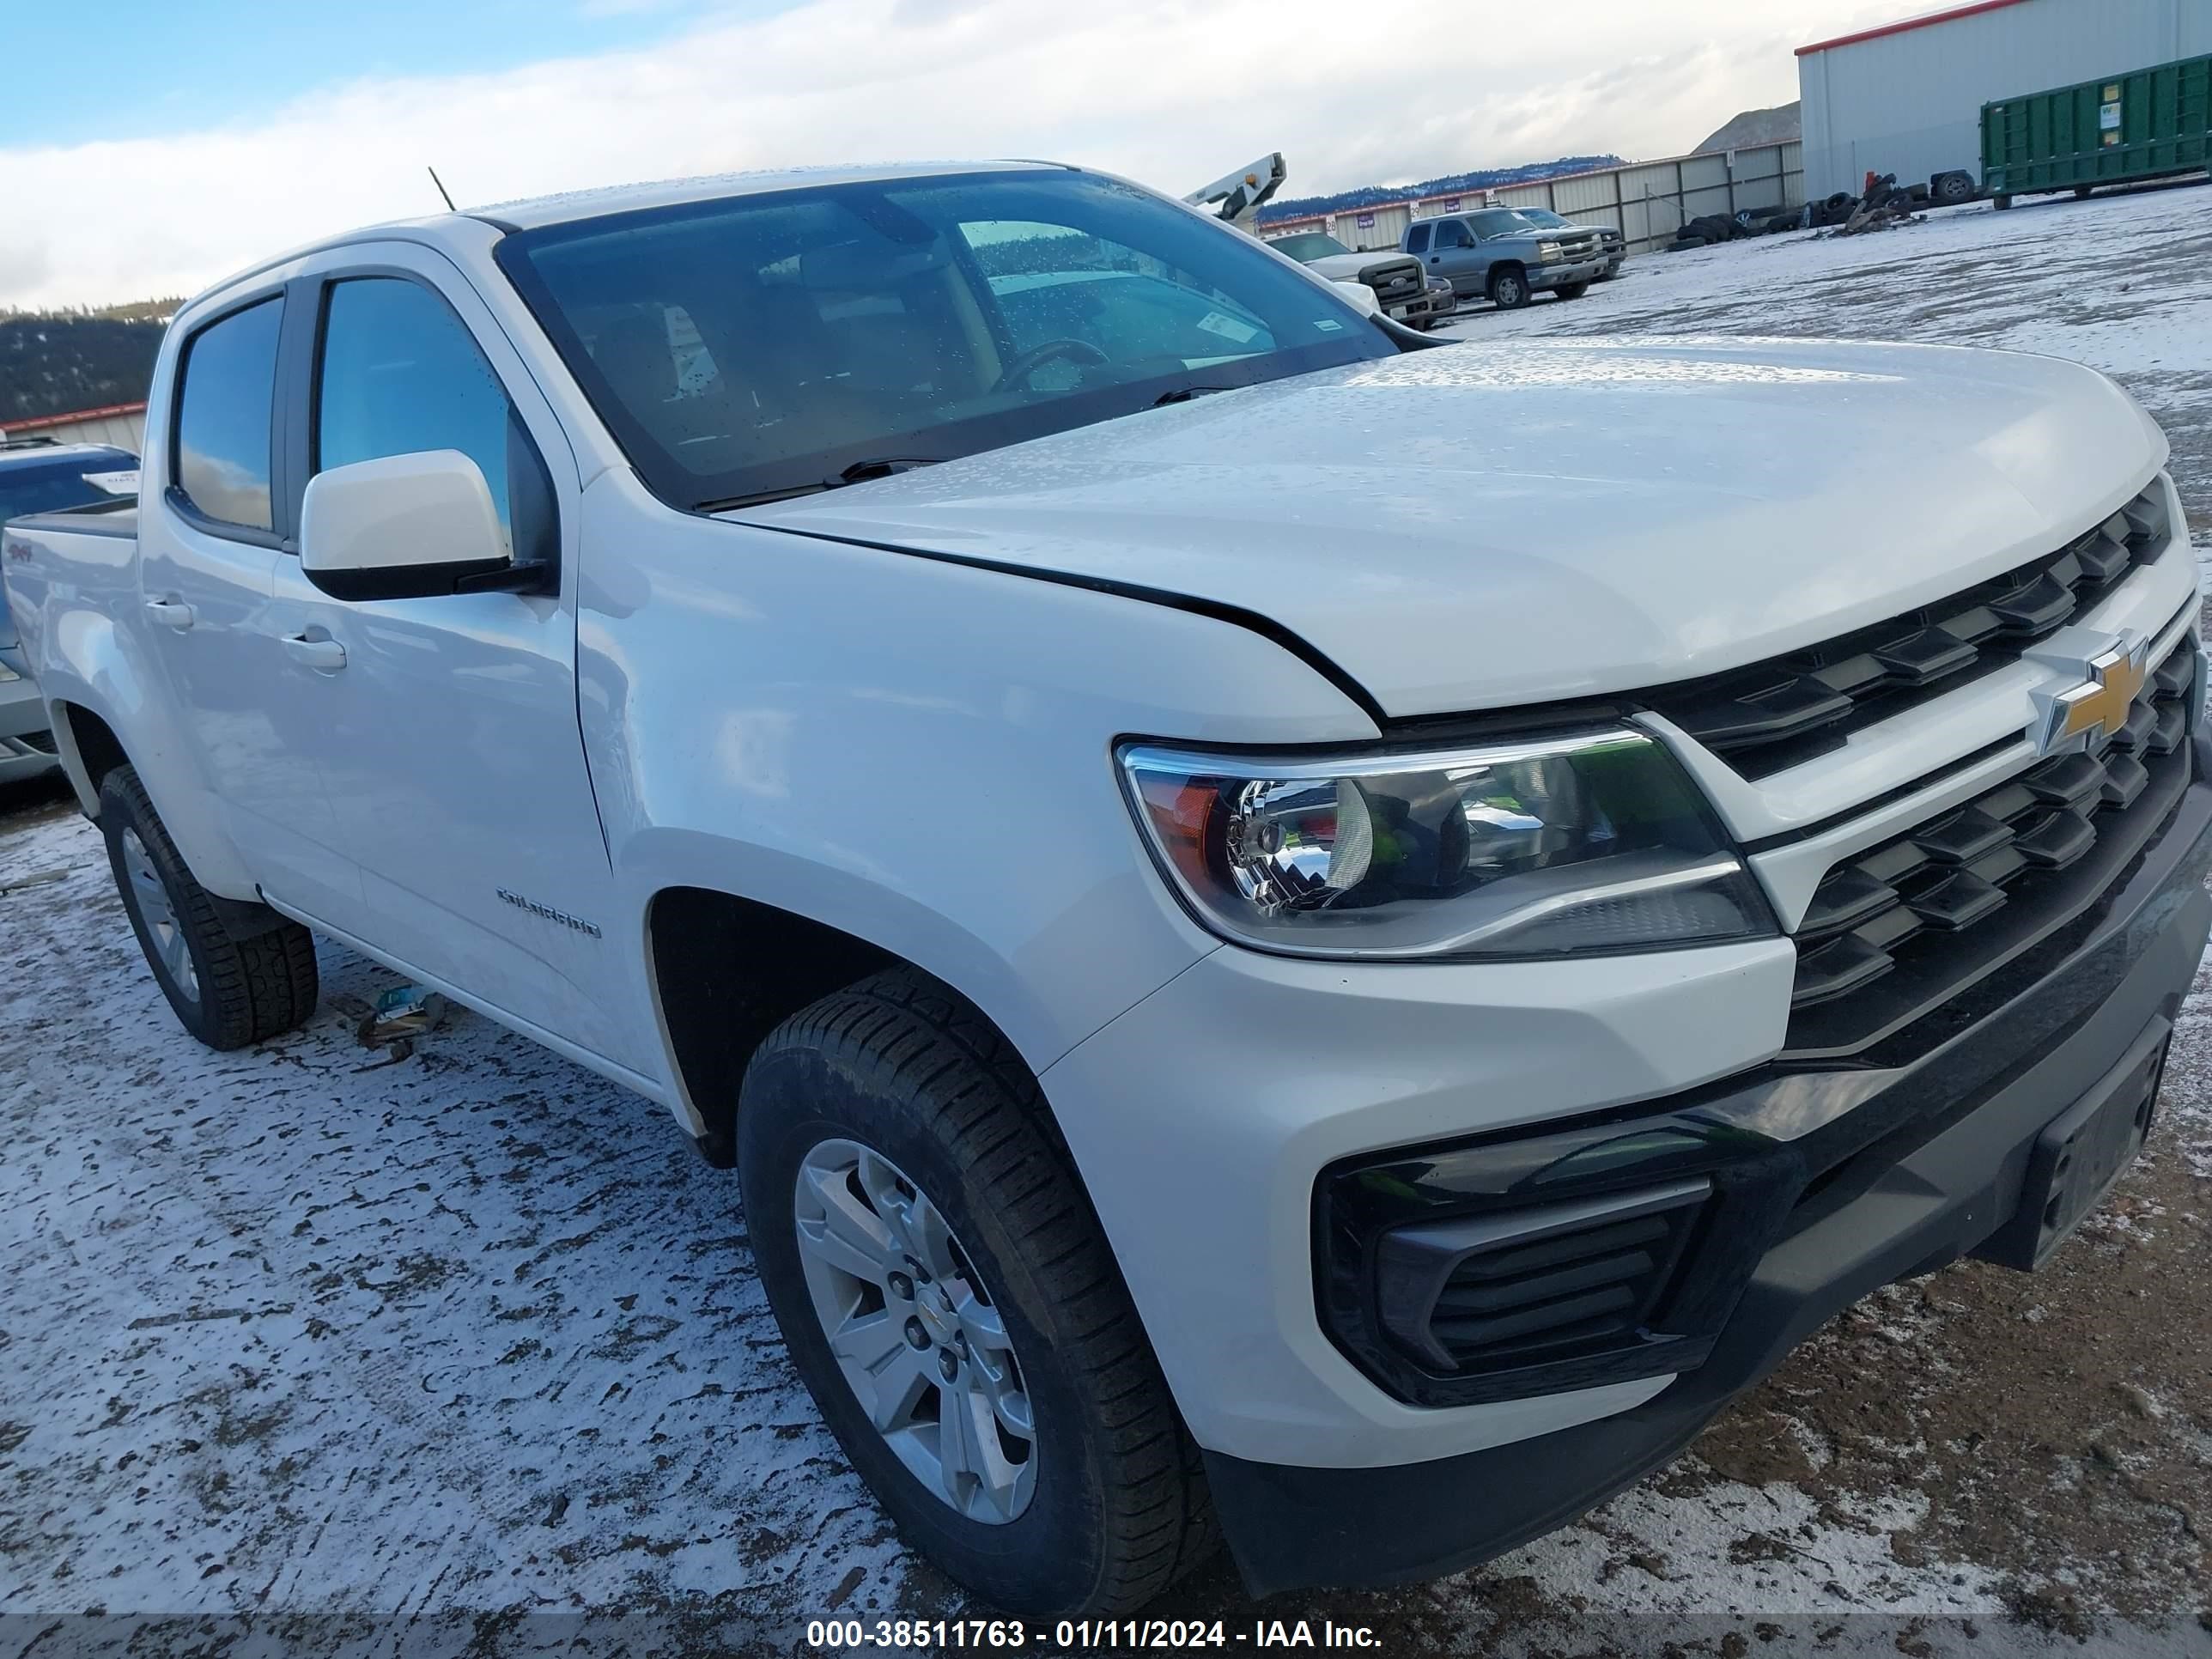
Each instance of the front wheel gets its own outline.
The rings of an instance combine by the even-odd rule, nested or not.
[[[111,769],[101,782],[100,823],[123,903],[157,983],[182,1024],[202,1042],[218,1050],[236,1049],[297,1027],[311,1015],[319,994],[313,938],[307,928],[257,907],[242,907],[256,918],[256,928],[246,938],[224,925],[216,901],[190,872],[131,766]]]
[[[1009,1044],[974,1010],[938,982],[904,969],[881,974],[803,1010],[770,1036],[747,1067],[738,1113],[738,1164],[746,1222],[762,1282],[795,1365],[846,1454],[909,1544],[986,1601],[1027,1616],[1115,1615],[1141,1607],[1211,1550],[1214,1523],[1195,1456],[1086,1195],[1054,1136],[1035,1080]]]
[[[1516,268],[1495,272],[1489,280],[1488,293],[1492,303],[1501,309],[1516,309],[1528,303],[1530,294],[1525,274]]]

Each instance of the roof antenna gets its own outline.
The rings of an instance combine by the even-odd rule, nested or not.
[[[449,211],[457,211],[452,198],[436,173],[434,167],[425,167]]]

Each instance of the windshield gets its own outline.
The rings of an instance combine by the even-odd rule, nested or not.
[[[62,464],[37,466],[0,466],[0,523],[35,514],[55,512],[124,497],[136,498],[138,482],[136,460],[119,452],[104,455],[76,455]]]
[[[1496,209],[1468,215],[1467,222],[1479,239],[1524,232],[1530,228],[1529,222],[1516,210]]]
[[[1179,392],[1228,388],[1394,354],[1398,347],[1346,302],[1266,254],[1251,239],[1133,187],[1078,172],[1031,171],[813,187],[616,215],[509,234],[496,255],[650,489],[673,505],[706,508],[833,486],[874,463],[949,459],[1136,411]]]
[[[1514,210],[1522,217],[1540,227],[1552,228],[1565,227],[1571,222],[1554,212],[1542,208],[1523,208]]]
[[[1272,240],[1268,246],[1302,263],[1326,257],[1348,253],[1352,252],[1336,239],[1324,233],[1304,233]]]

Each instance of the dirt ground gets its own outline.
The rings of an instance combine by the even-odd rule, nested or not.
[[[325,945],[324,1006],[304,1032],[239,1055],[208,1055],[175,1029],[131,941],[96,836],[53,788],[0,794],[0,1652],[804,1653],[808,1619],[949,1616],[972,1610],[890,1534],[783,1361],[755,1279],[732,1182],[702,1164],[656,1109],[458,1010],[405,1049],[363,1046],[360,1020],[391,974]],[[1383,1654],[2212,1654],[2212,977],[2201,973],[2179,1027],[2154,1139],[2114,1197],[2038,1276],[1967,1263],[1885,1291],[1832,1323],[1668,1469],[1577,1524],[1478,1571],[1413,1589],[1250,1601],[1218,1563],[1158,1611],[1224,1622],[1231,1649],[1270,1620],[1368,1627]],[[1458,332],[1826,332],[2034,345],[2111,368],[2160,416],[2198,521],[2212,526],[2211,263],[2200,190],[1995,215],[1972,209],[1851,245],[1799,237],[1642,260],[1583,301],[1468,318]]]

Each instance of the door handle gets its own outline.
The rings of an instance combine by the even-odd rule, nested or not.
[[[184,631],[191,628],[196,619],[194,611],[189,605],[174,599],[149,599],[145,602],[146,609],[158,623],[178,631]]]
[[[295,660],[313,669],[327,672],[341,670],[346,665],[347,657],[343,646],[335,640],[311,638],[304,635],[284,637],[283,644],[287,653]]]

